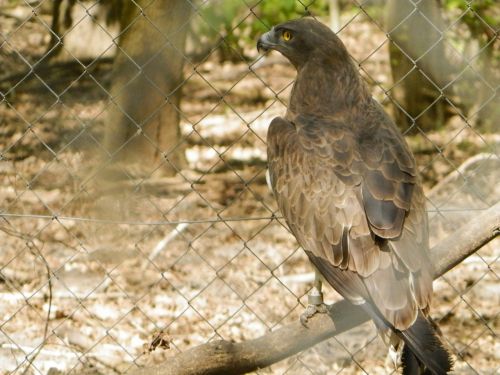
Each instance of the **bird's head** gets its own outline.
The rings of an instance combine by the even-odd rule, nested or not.
[[[348,59],[348,54],[343,44],[337,36],[325,25],[311,17],[305,17],[303,18],[290,21],[274,26],[271,30],[260,37],[257,43],[257,50],[265,52],[271,50],[275,50],[281,53],[298,69],[307,62],[314,60],[322,61],[327,60],[344,59]]]

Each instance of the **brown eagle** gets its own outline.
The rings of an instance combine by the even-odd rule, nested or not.
[[[259,50],[277,50],[296,67],[297,75],[285,117],[274,118],[269,127],[267,138],[270,183],[281,211],[290,229],[324,279],[346,299],[363,307],[369,313],[383,337],[393,345],[403,340],[402,362],[404,374],[446,374],[452,367],[451,359],[436,333],[434,324],[427,316],[432,292],[433,268],[429,258],[428,228],[424,196],[413,156],[400,131],[368,91],[342,42],[329,28],[312,18],[304,18],[277,25],[259,39],[257,46]]]

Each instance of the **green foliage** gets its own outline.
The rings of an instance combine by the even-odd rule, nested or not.
[[[222,59],[231,59],[239,55],[245,56],[245,50],[255,45],[256,38],[271,27],[284,21],[302,16],[309,12],[318,16],[326,14],[327,10],[327,0],[306,0],[301,2],[297,0],[264,0],[260,2],[254,2],[239,0],[220,0],[215,2],[207,2],[201,8],[199,13],[203,22],[196,23],[194,32],[202,37],[201,43],[213,43],[222,36],[225,42],[222,46]]]
[[[271,1],[263,2],[258,10],[258,16],[261,21],[254,24],[253,30],[259,32],[265,32],[273,25],[281,23],[292,18],[295,18],[305,13],[304,8],[297,0],[284,0],[280,1]]]
[[[455,0],[444,0],[444,8],[449,11],[458,11],[462,14],[461,21],[467,25],[472,35],[484,43],[491,39],[494,33],[494,29],[497,29],[500,24],[500,8],[498,5],[498,0],[477,0],[473,1]]]

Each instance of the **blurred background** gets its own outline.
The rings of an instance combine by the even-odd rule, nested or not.
[[[267,126],[275,116],[284,114],[295,71],[279,53],[258,56],[255,45],[259,35],[278,23],[310,13],[331,27],[346,45],[373,94],[396,121],[415,154],[428,199],[432,246],[455,232],[457,228],[500,200],[500,102],[498,92],[500,79],[499,4],[493,0],[383,0],[361,1],[337,0],[129,0],[0,0],[0,373],[39,374],[87,373],[112,374],[158,363],[185,350],[218,338],[238,342],[258,337],[289,322],[295,322],[304,309],[312,279],[311,266],[282,221],[265,180]],[[456,360],[456,374],[497,374],[500,366],[499,316],[500,296],[499,269],[500,243],[497,238],[436,282],[432,311]],[[370,322],[256,373],[263,374],[385,374],[393,372],[385,347]],[[327,303],[339,300],[337,293],[327,288]]]

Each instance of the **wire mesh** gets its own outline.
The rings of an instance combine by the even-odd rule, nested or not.
[[[266,12],[272,1],[218,1],[162,0],[129,2],[68,0],[56,1],[0,1],[0,75],[1,169],[0,364],[1,373],[121,373],[136,367],[157,364],[178,353],[216,339],[242,341],[260,337],[268,331],[297,320],[306,306],[312,271],[303,252],[285,226],[266,184],[266,129],[272,118],[285,112],[295,72],[279,55],[259,56],[254,49],[254,31],[269,28],[272,20],[287,16],[282,7],[295,16],[311,11],[328,24],[328,9],[341,9],[340,14],[329,15],[374,95],[391,114],[407,124],[402,129],[416,155],[427,193],[432,244],[453,233],[459,225],[496,203],[500,195],[498,145],[498,24],[492,23],[499,9],[466,1],[455,7],[437,6],[444,23],[424,9],[433,1],[409,2],[409,11],[388,29],[383,13],[394,3],[377,1],[286,2]],[[436,282],[432,313],[456,359],[456,374],[497,374],[500,363],[497,337],[499,305],[498,274],[499,241],[486,246]],[[385,346],[369,322],[256,373],[273,374],[395,373]],[[426,106],[414,114],[398,94],[414,75],[434,91]],[[428,26],[419,33],[438,35],[417,56],[397,36],[398,30],[410,27],[413,16]],[[169,58],[182,60],[182,79],[166,88],[160,79],[148,73],[158,58],[165,63],[164,76],[169,77]],[[140,41],[159,50],[139,60],[122,41],[147,29],[148,38]],[[171,112],[161,131],[180,122],[178,133],[169,133],[167,142],[145,128],[167,109]],[[445,60],[437,62],[454,68],[449,76],[439,76],[423,62],[437,49],[445,50]],[[394,49],[408,62],[409,70],[395,77],[391,73],[390,49]],[[148,104],[154,94],[162,98],[157,106],[140,119],[129,111]],[[118,75],[115,54],[132,67],[126,76]],[[442,127],[428,128],[427,115],[441,112]],[[114,112],[130,135],[122,140],[116,132]],[[188,8],[173,30],[168,26],[180,11],[176,7]],[[340,298],[332,289],[326,289],[327,303]],[[105,142],[106,136],[119,141],[114,149]],[[178,43],[181,32],[187,33],[187,43]],[[168,10],[162,22],[158,4]],[[132,16],[123,16],[124,9],[132,9]],[[411,41],[420,38],[410,29]]]

